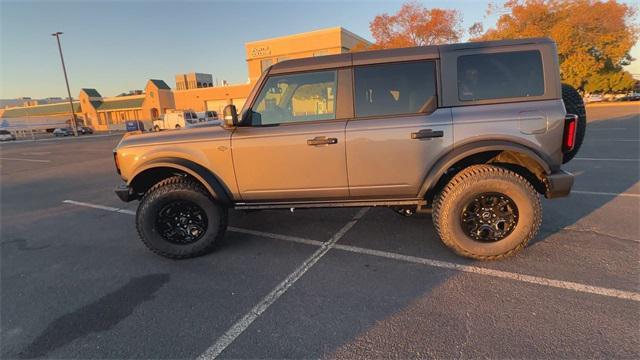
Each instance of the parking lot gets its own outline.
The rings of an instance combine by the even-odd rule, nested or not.
[[[457,257],[439,242],[429,216],[402,217],[385,208],[242,212],[230,211],[230,231],[214,253],[197,259],[174,261],[153,255],[138,239],[133,216],[138,202],[121,203],[111,191],[120,181],[114,169],[112,151],[120,136],[112,136],[0,145],[1,219],[1,358],[348,358],[640,358],[640,111],[637,104],[589,107],[590,121],[583,149],[565,168],[578,176],[570,198],[543,201],[544,218],[540,234],[521,254],[499,262],[476,262]]]

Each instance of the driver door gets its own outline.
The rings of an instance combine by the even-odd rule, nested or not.
[[[336,119],[337,70],[323,70],[310,72],[269,76],[250,112],[251,123],[237,128],[232,135],[232,149],[234,165],[240,195],[244,201],[288,201],[346,199],[348,195],[345,148],[345,134],[346,120]]]

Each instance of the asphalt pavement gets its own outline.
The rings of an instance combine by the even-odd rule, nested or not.
[[[137,202],[121,203],[111,191],[120,180],[114,169],[112,151],[120,136],[0,144],[0,357],[7,358],[293,358],[640,358],[640,110],[637,105],[589,107],[590,121],[584,146],[566,169],[577,174],[573,195],[565,199],[543,200],[544,218],[540,234],[522,253],[499,262],[475,262],[455,256],[439,242],[429,216],[402,217],[385,208],[231,212],[229,232],[213,254],[178,262],[158,257],[146,249],[139,240],[133,223]]]

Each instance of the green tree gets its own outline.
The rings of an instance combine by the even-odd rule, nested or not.
[[[619,92],[633,90],[635,83],[635,81],[630,73],[626,71],[605,71],[589,77],[584,86],[584,90],[590,93],[599,92],[607,93],[612,92]]]
[[[550,37],[557,42],[562,80],[583,91],[589,78],[606,74],[610,78],[612,73],[622,72],[622,65],[627,65],[632,59],[628,52],[638,39],[638,26],[634,23],[636,11],[635,7],[612,0],[509,0],[504,5],[504,14],[500,16],[495,26],[473,40],[488,40],[535,37]]]

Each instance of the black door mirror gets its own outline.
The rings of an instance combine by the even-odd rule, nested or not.
[[[223,116],[224,124],[229,127],[232,127],[237,126],[238,122],[238,117],[237,110],[235,106],[236,105],[231,104],[226,106],[225,107],[223,111]]]

